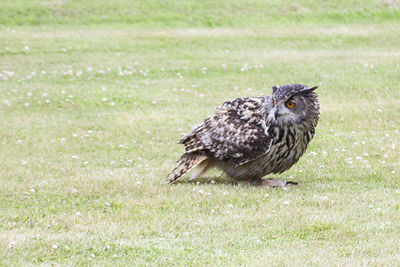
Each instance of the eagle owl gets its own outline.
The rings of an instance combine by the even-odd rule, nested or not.
[[[310,87],[300,84],[292,84],[279,87],[273,86],[272,96],[267,96],[240,98],[226,102],[217,108],[216,113],[197,126],[178,141],[185,146],[185,152],[178,161],[175,167],[167,178],[170,183],[174,183],[185,173],[194,168],[191,179],[195,179],[211,168],[215,167],[221,169],[232,179],[256,185],[269,186],[273,187],[284,186],[288,183],[282,180],[262,179],[262,177],[271,173],[282,173],[295,164],[303,154],[314,135],[319,116],[319,104],[317,94],[313,91],[318,87]]]

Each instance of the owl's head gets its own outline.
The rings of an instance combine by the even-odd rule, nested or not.
[[[319,105],[317,95],[314,91],[317,87],[310,87],[300,84],[290,84],[278,87],[276,86],[272,86],[273,91],[271,99],[271,107],[268,113],[268,120],[275,122],[282,125],[292,124],[310,123],[314,126],[317,122],[319,117]]]

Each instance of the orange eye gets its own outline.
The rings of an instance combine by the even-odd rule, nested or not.
[[[295,102],[294,102],[290,100],[286,102],[286,106],[291,109],[295,107]]]

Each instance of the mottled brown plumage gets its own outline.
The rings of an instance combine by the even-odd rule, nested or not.
[[[189,170],[196,167],[191,179],[196,178],[212,167],[216,167],[222,170],[232,179],[273,186],[287,184],[283,181],[276,183],[269,179],[261,181],[262,177],[271,173],[281,173],[293,166],[305,151],[314,134],[319,117],[319,105],[317,95],[314,91],[316,87],[311,88],[300,84],[293,84],[280,87],[273,86],[273,95],[267,96],[240,98],[226,102],[217,108],[216,113],[197,126],[178,142],[185,146],[185,152],[177,163],[176,167],[167,178],[171,184],[176,181]]]

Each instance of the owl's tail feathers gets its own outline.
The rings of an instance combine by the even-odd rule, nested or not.
[[[190,152],[192,153],[187,153],[183,154],[179,160],[177,162],[175,167],[172,171],[167,177],[168,183],[172,183],[171,184],[175,182],[182,176],[194,167],[198,167],[192,177],[193,179],[197,177],[206,171],[207,167],[207,161],[208,157],[201,152]]]

